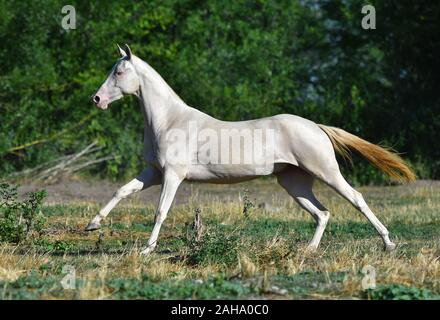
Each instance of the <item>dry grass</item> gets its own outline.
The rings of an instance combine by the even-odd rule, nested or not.
[[[382,251],[381,242],[363,216],[342,199],[324,187],[319,186],[316,194],[333,214],[318,252],[311,253],[304,249],[313,232],[313,220],[290,199],[271,181],[258,181],[257,185],[244,184],[249,190],[251,200],[258,204],[260,198],[267,202],[266,209],[254,208],[248,221],[242,215],[243,205],[238,198],[223,200],[217,186],[212,187],[216,195],[202,203],[197,202],[197,194],[211,192],[209,187],[196,185],[187,203],[174,207],[160,234],[158,250],[149,257],[139,256],[139,248],[145,244],[152,227],[154,207],[150,205],[145,208],[135,201],[123,204],[107,218],[100,244],[98,233],[86,233],[81,231],[97,209],[98,205],[72,203],[64,207],[50,206],[49,226],[46,238],[47,243],[68,243],[68,248],[48,248],[43,245],[1,245],[0,253],[0,298],[27,298],[29,292],[36,298],[100,299],[142,297],[151,297],[147,287],[153,284],[169,288],[178,283],[209,283],[214,276],[244,287],[258,288],[241,297],[267,296],[271,298],[323,298],[364,297],[362,286],[362,269],[368,265],[376,269],[376,285],[383,286],[395,284],[427,289],[433,294],[440,294],[440,239],[437,231],[440,226],[440,204],[439,187],[429,186],[371,187],[360,189],[378,218],[390,229],[391,237],[398,245],[396,252],[386,253]],[[194,248],[187,238],[189,225],[193,218],[195,208],[201,208],[206,236]],[[64,276],[60,269],[67,264],[75,266],[78,280],[77,289],[68,291],[60,288],[59,281]],[[114,279],[134,286],[139,282],[142,289],[134,290],[110,285]],[[42,282],[34,286],[19,281],[31,277]],[[221,248],[222,239],[230,238],[230,248]],[[158,290],[157,297],[177,297]],[[198,298],[200,293],[188,297]],[[199,255],[194,258],[196,249]]]

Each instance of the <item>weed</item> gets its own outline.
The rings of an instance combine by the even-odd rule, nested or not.
[[[45,252],[67,252],[71,250],[74,246],[72,242],[64,240],[58,240],[52,241],[46,237],[42,237],[37,239],[32,243],[35,245]]]
[[[196,207],[195,212],[194,219],[192,223],[191,228],[187,223],[186,228],[186,238],[188,242],[199,242],[202,238],[204,230],[204,228],[201,217],[201,209]]]
[[[215,262],[229,266],[236,263],[238,258],[239,238],[238,232],[226,233],[220,226],[216,225],[206,230],[199,242],[194,238],[189,241],[188,245],[189,249],[189,253],[187,257],[189,265],[204,265]]]
[[[412,286],[405,286],[398,284],[393,284],[391,285],[381,285],[374,289],[370,289],[365,292],[365,297],[369,299],[376,300],[422,300],[431,299],[435,298],[429,290],[422,288],[422,289]]]
[[[248,189],[244,189],[243,196],[243,214],[245,218],[245,219],[249,219],[249,218],[251,211],[255,206],[249,198],[249,191]]]
[[[98,250],[102,250],[104,242],[104,232],[100,230],[98,236],[98,238],[95,243],[95,249]]]
[[[17,244],[27,239],[32,233],[36,233],[38,237],[41,236],[46,220],[41,211],[42,202],[46,195],[46,191],[45,190],[29,193],[27,199],[20,201],[17,198],[17,187],[2,182],[0,185],[0,240],[3,242],[8,242]]]
[[[191,280],[185,280],[179,281],[169,280],[158,283],[153,280],[149,277],[144,275],[141,279],[113,279],[109,281],[109,286],[113,292],[113,298],[124,299],[137,299],[141,298],[146,299],[210,299],[229,298],[233,297],[238,298],[248,295],[252,293],[252,289],[241,284],[235,281],[226,280],[223,275],[212,277],[203,282],[198,282]]]

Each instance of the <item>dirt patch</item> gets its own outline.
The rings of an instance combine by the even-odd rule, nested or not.
[[[229,202],[240,200],[245,189],[249,191],[249,196],[257,205],[261,203],[273,203],[274,193],[286,199],[290,199],[286,192],[274,181],[271,183],[267,180],[263,182],[256,180],[253,181],[228,185],[205,184],[190,182],[183,182],[176,195],[174,202],[176,204],[185,204],[192,198],[197,201],[206,202],[216,201]],[[64,203],[77,202],[98,203],[102,204],[110,200],[113,195],[124,183],[116,183],[104,180],[90,180],[72,177],[74,178],[64,178],[52,184],[22,183],[19,188],[20,195],[44,188],[48,194],[46,199],[46,203]],[[160,193],[160,186],[154,186],[143,191],[130,196],[126,201],[135,202],[139,202],[140,204],[157,203]]]
[[[285,201],[291,201],[290,196],[276,183],[275,179],[270,178],[268,179],[261,179],[228,185],[209,184],[190,182],[183,182],[176,195],[174,202],[176,204],[183,204],[187,203],[192,199],[197,202],[203,203],[216,202],[228,202],[241,201],[244,191],[248,190],[249,199],[257,206],[266,206],[270,207],[275,203],[279,204]],[[91,180],[75,177],[64,178],[52,184],[46,185],[29,182],[20,184],[19,193],[22,194],[44,188],[48,193],[45,203],[59,203],[82,202],[103,204],[110,200],[113,195],[124,183],[116,183],[105,180]],[[124,201],[128,201],[139,204],[156,204],[159,198],[160,192],[160,186],[154,186],[143,191],[130,196]],[[440,181],[432,180],[419,180],[409,185],[391,187],[394,191],[410,192],[419,188],[436,188],[440,187]],[[321,198],[337,196],[335,192],[326,186],[318,184],[317,188],[317,193]],[[371,188],[371,187],[356,188],[362,192]]]

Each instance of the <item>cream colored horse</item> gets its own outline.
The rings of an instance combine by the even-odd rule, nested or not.
[[[365,202],[361,194],[351,187],[341,174],[335,155],[335,150],[347,157],[347,150],[354,150],[364,156],[374,165],[392,177],[400,180],[413,181],[415,176],[398,155],[337,128],[321,125],[297,116],[285,114],[249,121],[229,122],[218,120],[185,104],[154,69],[131,52],[130,48],[126,45],[124,50],[118,47],[121,58],[116,62],[104,83],[93,96],[94,103],[101,109],[106,109],[108,104],[129,94],[135,95],[140,103],[145,123],[144,138],[144,155],[147,165],[140,175],[119,189],[112,198],[89,223],[85,230],[91,231],[99,228],[101,220],[106,217],[119,201],[133,193],[161,183],[161,192],[156,214],[155,224],[146,248],[140,253],[148,254],[155,248],[160,228],[166,217],[179,186],[183,180],[220,183],[231,183],[253,179],[262,175],[274,174],[277,178],[278,182],[296,201],[299,205],[310,213],[317,223],[316,230],[309,245],[309,249],[317,249],[330,215],[329,211],[315,198],[312,189],[313,182],[317,178],[326,183],[346,199],[370,221],[382,238],[385,250],[395,249],[395,244],[390,241],[388,230],[376,217]],[[232,151],[232,160],[223,154],[231,151],[231,146],[227,143],[218,149],[219,138],[225,131],[232,132],[232,138],[237,135],[248,138],[247,142]],[[265,143],[262,139],[251,140],[257,136],[266,137]],[[203,133],[203,137],[195,136],[193,131]],[[226,161],[216,161],[219,157]],[[196,143],[191,147],[190,140]]]

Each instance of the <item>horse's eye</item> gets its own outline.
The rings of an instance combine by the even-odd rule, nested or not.
[[[121,71],[117,71],[116,74],[117,75],[119,76],[120,75],[124,72]]]

